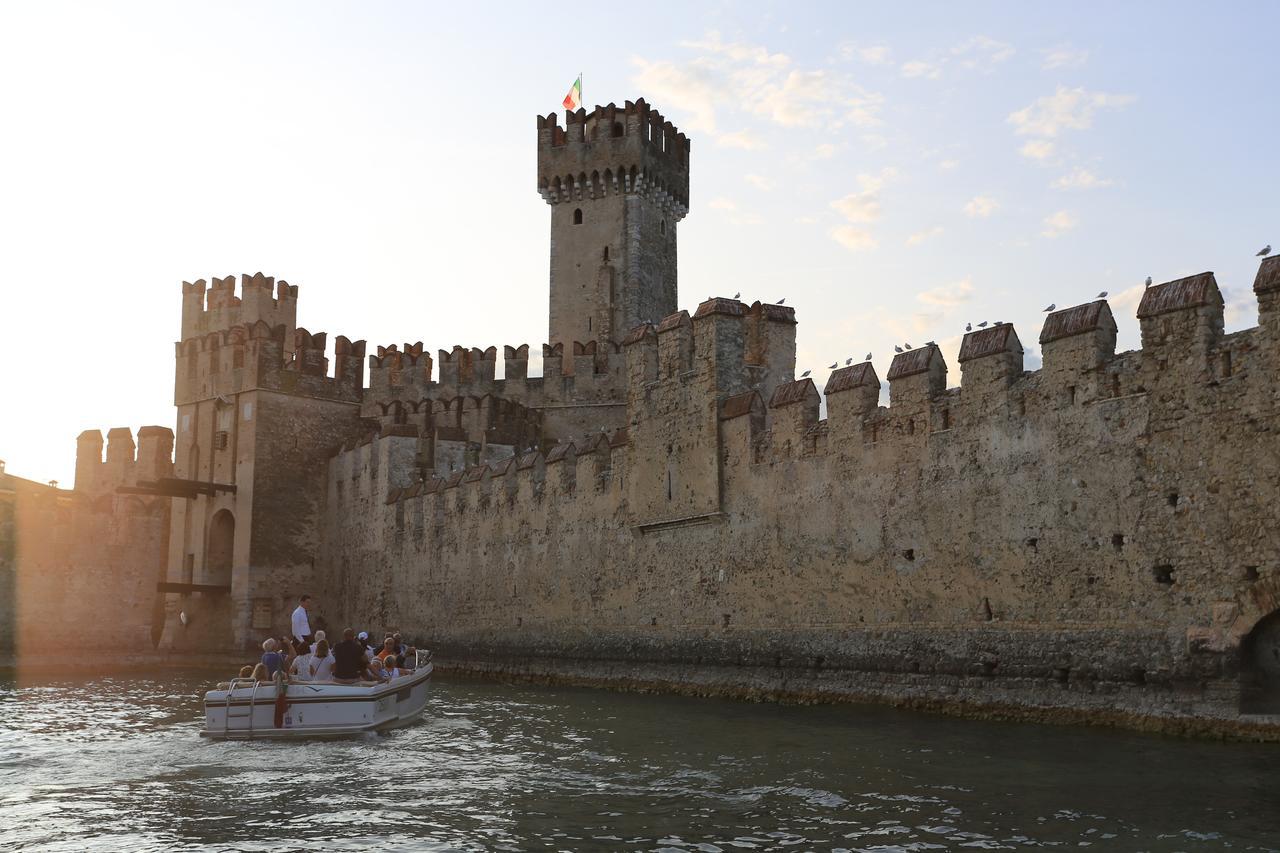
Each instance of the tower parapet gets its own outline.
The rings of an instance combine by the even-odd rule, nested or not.
[[[235,275],[212,279],[212,285],[207,291],[204,278],[193,282],[183,282],[183,307],[180,339],[184,341],[218,331],[224,331],[239,325],[249,326],[260,321],[270,326],[282,325],[286,326],[286,339],[291,342],[296,321],[298,287],[281,280],[277,284],[274,278],[259,273],[241,275],[241,296],[235,294]]]
[[[566,113],[566,128],[560,128],[555,113],[537,118],[537,188],[551,208],[549,344],[569,347],[574,341],[618,344],[630,328],[670,315],[677,307],[677,225],[689,210],[689,140],[641,98],[620,109],[615,105]]]

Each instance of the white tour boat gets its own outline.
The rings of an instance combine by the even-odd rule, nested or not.
[[[217,739],[251,739],[338,736],[385,731],[409,725],[422,716],[433,668],[428,656],[418,668],[389,682],[374,685],[307,682],[257,681],[245,678],[232,679],[224,689],[209,690],[204,697],[205,725],[202,736]]]

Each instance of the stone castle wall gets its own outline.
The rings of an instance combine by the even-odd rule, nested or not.
[[[869,364],[843,368],[827,382],[828,418],[820,421],[818,393],[809,380],[780,383],[764,395],[744,354],[752,347],[743,305],[724,299],[627,339],[628,426],[605,437],[415,484],[408,437],[389,435],[337,455],[331,465],[318,582],[337,621],[402,627],[462,666],[619,683],[697,685],[708,679],[729,692],[834,696],[1227,719],[1271,701],[1259,691],[1276,681],[1253,658],[1256,627],[1280,606],[1280,540],[1269,521],[1280,492],[1276,379],[1280,352],[1273,302],[1274,261],[1258,275],[1263,327],[1223,336],[1221,300],[1211,273],[1150,289],[1140,311],[1144,349],[1114,355],[1114,323],[1104,301],[1051,315],[1041,335],[1044,369],[1024,373],[1018,337],[1008,325],[970,334],[961,350],[962,387],[946,389],[946,367],[935,347],[904,353],[889,371],[891,406],[876,406],[880,384]]]
[[[110,429],[104,460],[102,434],[95,430],[80,434],[75,490],[47,486],[0,473],[0,643],[0,650],[14,653],[22,663],[55,665],[68,654],[109,654],[152,650],[159,638],[163,601],[156,584],[163,580],[171,510],[167,499],[116,494],[116,486],[133,486],[141,479],[171,476],[173,433],[165,427],[142,427],[136,445],[130,429]]]

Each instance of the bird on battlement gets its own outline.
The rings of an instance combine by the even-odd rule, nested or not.
[[[807,378],[811,375],[811,370],[806,370],[801,374],[801,378]]]
[[[927,342],[925,346],[928,347],[932,347],[937,346],[936,342],[931,340]]]
[[[1145,281],[1145,287],[1149,287],[1152,285],[1152,281],[1153,281],[1151,276],[1148,276]]]
[[[988,321],[984,321],[978,324],[978,328],[984,328],[988,325]]]
[[[828,369],[834,370],[835,369],[839,366],[839,362],[837,362],[830,365]]]
[[[965,332],[971,332],[972,330],[972,324],[970,323],[966,323],[965,330]]]
[[[734,295],[733,299],[740,299],[741,295],[741,292],[736,292]]]
[[[780,298],[776,304],[780,306],[785,304],[786,299],[782,298],[781,300]]]
[[[906,350],[911,350],[912,348],[911,344],[909,343],[904,343],[904,346]]]
[[[1056,303],[1052,303],[1046,307],[1046,308],[1042,310],[1046,313],[1054,311],[1056,308]]]
[[[851,357],[846,360],[845,365],[846,366],[850,366],[853,362],[853,358]]]
[[[899,346],[895,345],[894,350],[895,352],[900,354],[904,352],[904,350]]]
[[[868,352],[863,360],[869,362],[872,360],[872,353]]]
[[[1264,257],[1268,256],[1271,252],[1271,246],[1272,245],[1268,244],[1256,254],[1256,257]]]
[[[1104,290],[1099,293],[1094,299],[1104,299],[1108,296],[1108,292]]]

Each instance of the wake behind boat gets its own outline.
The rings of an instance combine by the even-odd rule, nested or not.
[[[205,694],[205,728],[200,735],[215,739],[251,739],[337,736],[386,731],[409,725],[423,715],[433,666],[428,658],[417,669],[388,682],[370,685],[314,682],[290,682],[281,675],[275,680],[259,681],[248,678],[238,678]]]

